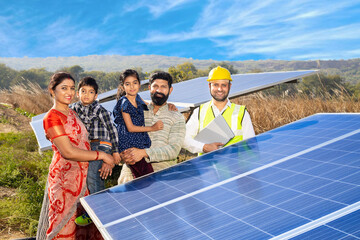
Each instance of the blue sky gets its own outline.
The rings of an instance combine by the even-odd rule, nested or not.
[[[261,60],[269,59],[292,60],[331,59],[347,59],[360,57],[360,0],[216,0],[129,0],[103,0],[99,1],[83,0],[0,0],[0,57],[47,57],[101,55],[146,55],[151,54],[199,59],[230,60]]]

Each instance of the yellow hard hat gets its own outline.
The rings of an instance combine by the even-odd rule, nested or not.
[[[227,80],[232,81],[231,75],[229,71],[227,69],[220,66],[216,66],[218,67],[212,69],[209,73],[209,75],[207,81],[218,80]]]

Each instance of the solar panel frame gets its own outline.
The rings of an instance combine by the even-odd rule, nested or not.
[[[133,237],[153,239],[175,237],[164,230],[174,221],[170,214],[175,215],[183,228],[191,233],[191,237],[182,232],[185,239],[220,238],[225,240],[228,233],[223,229],[233,229],[232,238],[257,239],[287,239],[319,228],[328,230],[328,225],[360,209],[360,178],[358,174],[360,167],[360,150],[354,144],[360,143],[360,114],[317,114],[273,130],[237,144],[213,152],[123,185],[117,186],[80,200],[106,239],[114,239],[106,230],[121,232],[121,238],[126,239],[132,228],[136,230]],[[106,201],[108,194],[118,203],[115,208],[107,209],[109,216],[105,222],[97,217],[101,209],[92,206],[97,201]],[[308,137],[309,142],[294,141],[308,129],[315,134]],[[355,153],[346,166],[338,160]],[[133,200],[140,196],[147,205],[142,206]],[[152,218],[163,223],[160,228],[151,224]],[[331,131],[338,127],[341,122],[343,125],[342,132]],[[266,220],[267,225],[258,222],[259,216]],[[228,221],[225,226],[216,226],[221,221]],[[333,134],[320,135],[315,132],[332,132]],[[287,221],[281,221],[273,217],[278,215]],[[123,217],[111,215],[118,211]],[[104,202],[99,207],[110,208]],[[212,215],[211,222],[206,222],[207,217]],[[242,229],[239,233],[230,226]],[[344,150],[341,145],[342,141],[346,142]],[[322,165],[333,166],[329,169],[322,167]],[[331,154],[337,150],[341,149],[339,154]],[[337,120],[341,116],[348,121]],[[342,191],[336,190],[341,183]],[[197,224],[190,228],[188,223]],[[229,220],[236,215],[236,220]],[[212,167],[217,167],[216,172]],[[317,212],[312,209],[322,210]],[[288,223],[293,225],[288,228]],[[180,233],[175,229],[175,234]],[[265,147],[270,143],[271,147]]]

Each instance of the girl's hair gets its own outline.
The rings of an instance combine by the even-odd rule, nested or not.
[[[119,84],[116,99],[118,100],[127,93],[124,90],[124,83],[126,78],[130,76],[132,76],[136,78],[139,82],[140,85],[140,80],[139,75],[136,70],[130,69],[128,69],[126,70],[120,74],[119,80]]]
[[[66,79],[71,79],[75,84],[75,81],[73,77],[69,73],[65,72],[60,72],[56,73],[52,76],[48,86],[48,89],[51,97],[53,97],[50,90],[56,91],[55,90],[55,88]]]

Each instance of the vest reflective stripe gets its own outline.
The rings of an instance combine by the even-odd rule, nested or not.
[[[241,123],[246,109],[246,107],[242,105],[237,105],[233,103],[231,103],[230,109],[228,106],[227,108],[222,114],[222,115],[228,124],[235,135],[235,137],[230,140],[225,146],[227,146],[233,144],[242,140],[243,138],[243,134],[242,127]],[[204,104],[200,105],[199,114],[199,131],[200,131],[204,128],[215,118],[211,105],[212,101],[211,101]]]
[[[201,104],[199,110],[199,122],[200,126],[199,127],[199,131],[201,131],[204,127],[204,120],[207,113],[207,111],[211,111],[211,112],[214,117],[213,111],[212,113],[211,103],[212,101],[208,102],[204,104]],[[205,127],[207,125],[206,123]]]

